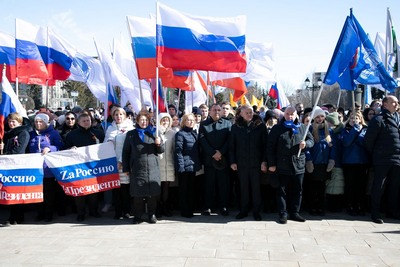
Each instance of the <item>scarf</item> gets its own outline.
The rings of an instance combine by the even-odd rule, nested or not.
[[[152,136],[154,132],[154,131],[153,127],[149,125],[149,126],[143,129],[144,128],[136,128],[137,131],[142,142],[144,142],[145,131],[146,132],[147,132],[151,134]]]
[[[290,128],[292,129],[292,133],[294,134],[298,134],[299,130],[298,132],[298,128],[302,125],[300,123],[296,124],[292,121],[284,121],[283,124],[286,128]]]

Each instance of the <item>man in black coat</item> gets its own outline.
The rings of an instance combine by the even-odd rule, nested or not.
[[[230,183],[228,162],[227,159],[229,144],[229,137],[231,129],[231,122],[221,118],[221,107],[217,104],[213,104],[210,110],[210,117],[208,118],[200,124],[199,133],[199,138],[203,160],[205,176],[205,200],[205,208],[202,215],[211,215],[211,210],[214,206],[215,190],[217,187],[219,198],[219,206],[221,215],[226,216],[228,215],[229,194]]]
[[[394,96],[388,96],[383,99],[383,107],[381,113],[377,115],[369,122],[366,134],[364,140],[367,151],[372,155],[372,160],[374,171],[374,177],[371,190],[371,218],[374,223],[382,224],[383,220],[380,215],[380,207],[382,195],[386,186],[388,195],[387,208],[387,217],[394,217],[399,218],[398,196],[400,181],[400,128],[399,115],[397,112],[399,106],[398,99]]]
[[[87,113],[81,113],[78,117],[78,128],[68,133],[65,139],[65,148],[68,149],[70,148],[87,146],[102,143],[105,136],[103,131],[92,127],[91,116]],[[84,196],[79,196],[75,197],[75,202],[77,210],[77,221],[81,222],[85,220],[86,208],[86,199],[88,199],[89,205],[89,215],[95,217],[100,217],[100,214],[98,212],[98,193],[88,195]]]
[[[270,172],[278,174],[279,186],[277,189],[277,199],[279,214],[279,223],[286,224],[289,215],[289,219],[300,222],[306,221],[299,213],[300,211],[302,195],[302,185],[304,176],[306,159],[305,158],[304,149],[312,147],[314,143],[313,137],[307,126],[298,122],[297,113],[295,107],[287,107],[284,113],[284,117],[281,122],[274,126],[269,133],[267,143],[267,160]],[[289,205],[287,205],[287,198],[289,198]],[[301,153],[298,157],[299,149]],[[305,140],[302,140],[305,134]]]

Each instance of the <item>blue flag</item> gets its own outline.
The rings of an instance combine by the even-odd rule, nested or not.
[[[354,16],[351,10],[350,16],[347,17],[332,58],[323,83],[331,85],[338,81],[341,88],[347,90],[354,90],[356,87],[356,83],[365,84],[381,84],[381,86],[392,93],[397,86],[397,82],[386,70],[382,62],[379,58],[375,49],[372,43],[363,29]]]

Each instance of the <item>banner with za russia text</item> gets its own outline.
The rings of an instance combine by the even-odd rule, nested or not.
[[[20,154],[16,155],[0,155],[0,204],[6,205],[13,204],[23,204],[43,202],[43,156],[40,154]]]
[[[113,145],[110,141],[102,144],[93,145],[55,152],[46,154],[45,161],[52,172],[63,189],[66,195],[75,196],[81,196],[109,190],[120,187],[120,181],[117,166],[117,160]]]

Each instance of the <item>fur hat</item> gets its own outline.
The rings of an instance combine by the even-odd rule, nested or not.
[[[47,114],[43,113],[39,113],[35,116],[35,120],[34,118],[35,122],[37,120],[42,120],[45,124],[49,124],[49,116]]]
[[[273,110],[269,110],[265,112],[264,122],[267,122],[269,119],[274,118],[278,120],[278,117]]]
[[[314,119],[318,116],[322,115],[322,116],[326,117],[326,114],[324,110],[323,110],[318,106],[316,106],[315,109],[313,116],[313,120]]]
[[[340,123],[340,121],[338,115],[339,115],[338,112],[332,112],[334,113],[330,113],[327,115],[325,120],[334,125],[335,126],[339,125]]]

